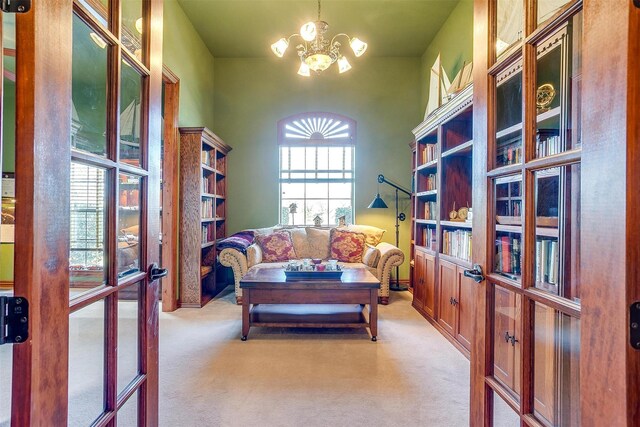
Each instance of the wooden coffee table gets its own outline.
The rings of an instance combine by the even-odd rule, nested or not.
[[[301,281],[287,281],[282,268],[257,268],[249,271],[239,282],[243,291],[242,308],[242,340],[246,341],[251,326],[272,327],[344,328],[369,328],[372,341],[377,341],[377,311],[379,280],[364,268],[345,269],[340,280],[313,279]],[[365,305],[370,307],[366,314]],[[301,305],[315,305],[307,307]]]

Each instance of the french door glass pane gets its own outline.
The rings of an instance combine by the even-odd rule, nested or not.
[[[124,404],[117,412],[117,425],[123,427],[130,427],[138,425],[138,404],[139,394],[137,390]]]
[[[141,157],[140,143],[141,129],[141,111],[142,77],[124,60],[122,64],[121,81],[120,122],[120,161],[135,166],[141,166]]]
[[[507,48],[523,38],[523,23],[524,19],[523,10],[523,0],[498,0],[496,10],[497,33],[496,48],[496,56],[499,57]]]
[[[535,172],[536,220],[535,287],[572,300],[576,302],[580,302],[580,207],[581,203],[580,192],[580,163],[571,165],[543,170]]]
[[[522,220],[523,216],[522,191],[522,175],[515,175],[496,179],[494,192],[496,224],[494,259],[494,271],[513,280],[520,281],[522,270]]]
[[[537,24],[539,25],[544,22],[555,14],[563,6],[569,3],[572,0],[537,0]]]
[[[140,249],[138,240],[139,234],[140,220],[141,192],[140,194],[141,182],[140,177],[124,174],[120,174],[119,179],[119,201],[118,224],[118,273],[120,277],[139,271]]]
[[[521,367],[520,358],[520,343],[521,337],[519,321],[521,313],[520,312],[521,302],[520,295],[494,284],[494,298],[495,304],[493,324],[494,334],[493,352],[494,356],[494,375],[495,379],[502,383],[517,400],[519,400],[519,395],[520,371]]]
[[[74,13],[73,20],[72,77],[72,110],[71,133],[71,144],[73,148],[102,156],[106,155],[107,59],[107,43],[79,18]]]
[[[503,400],[495,393],[493,393],[493,427],[516,427],[520,425],[520,418],[518,414]]]
[[[105,252],[106,244],[106,170],[74,162],[71,162],[70,197],[70,255],[69,259],[70,279],[70,298],[74,297],[87,290],[103,285],[107,281]]]
[[[520,163],[522,162],[522,72],[520,71],[498,84],[496,91],[496,167]]]
[[[562,426],[580,426],[579,389],[580,385],[579,376],[580,344],[580,321],[545,305],[540,303],[535,303],[534,346],[534,416],[545,425]]]
[[[102,27],[107,28],[108,24],[108,0],[78,0],[81,5],[91,14]]]
[[[104,397],[105,321],[105,300],[101,300],[70,314],[69,319],[69,400],[68,412],[70,426],[88,426],[104,411]]]
[[[139,59],[142,61],[141,37],[143,32],[142,6],[143,2],[142,0],[127,0],[121,2],[122,35],[121,39],[125,47]]]
[[[126,387],[138,374],[139,342],[139,320],[138,316],[139,312],[140,294],[141,289],[139,282],[133,285],[118,291],[118,363],[117,367],[118,375],[118,393],[121,393]]]
[[[580,105],[581,91],[581,49],[582,27],[582,12],[569,20],[569,23],[550,38],[540,43],[538,49],[536,94],[537,112],[536,157],[542,157],[553,155],[573,148],[581,144],[581,109]]]

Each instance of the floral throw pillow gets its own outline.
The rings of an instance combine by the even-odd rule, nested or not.
[[[362,257],[365,247],[365,242],[366,238],[364,234],[345,231],[337,229],[331,229],[331,241],[330,246],[331,258],[336,259],[341,262],[355,263],[362,262]]]
[[[268,235],[256,235],[255,239],[262,251],[263,255],[262,262],[281,262],[296,258],[296,256],[289,232],[275,232]]]

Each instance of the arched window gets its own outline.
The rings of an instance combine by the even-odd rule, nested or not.
[[[340,217],[344,216],[347,224],[354,222],[353,202],[354,198],[354,152],[356,132],[356,122],[350,118],[336,114],[321,112],[309,112],[288,117],[278,121],[278,140],[280,152],[280,222],[284,225],[313,225],[319,217],[322,225],[337,225]]]

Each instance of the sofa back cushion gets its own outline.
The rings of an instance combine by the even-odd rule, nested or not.
[[[314,258],[310,249],[309,244],[307,233],[305,228],[290,228],[281,230],[290,234],[293,246],[297,259]]]
[[[262,262],[281,262],[296,258],[296,253],[295,253],[291,238],[290,233],[283,231],[279,231],[266,235],[256,235],[255,239],[262,251]]]
[[[310,227],[306,229],[308,246],[310,251],[310,258],[329,259],[330,255],[330,230],[328,229],[312,228]]]
[[[364,234],[366,239],[366,244],[373,246],[377,246],[382,240],[382,238],[386,230],[378,228],[373,226],[363,225],[358,225],[352,224],[340,229],[344,230]]]
[[[378,262],[381,256],[381,252],[378,248],[368,245],[367,245],[364,251],[363,256],[363,263],[369,267],[377,267]]]
[[[331,258],[336,259],[341,262],[357,263],[362,261],[363,254],[365,247],[366,236],[362,233],[358,233],[337,229],[332,229],[330,236],[330,252]]]

